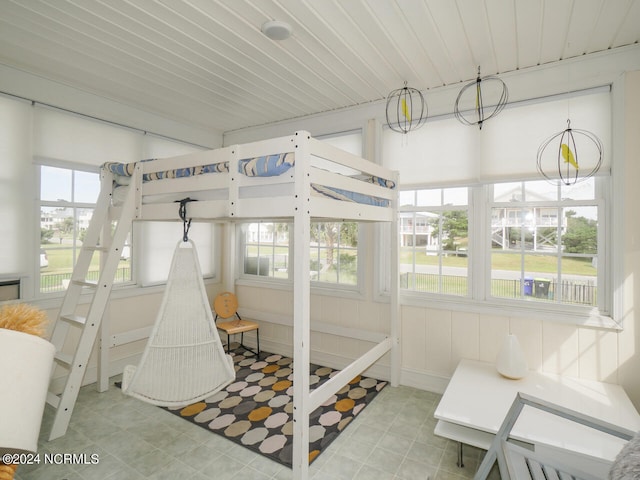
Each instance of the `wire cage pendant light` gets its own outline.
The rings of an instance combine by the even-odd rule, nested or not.
[[[506,105],[508,101],[508,89],[505,83],[497,77],[493,76],[481,77],[480,70],[478,66],[478,74],[476,80],[469,83],[462,88],[458,95],[455,102],[454,111],[455,117],[462,123],[469,126],[478,125],[481,130],[483,123],[500,113]],[[489,107],[485,107],[485,98],[488,94],[493,100],[497,98],[497,102]]]
[[[583,181],[593,176],[599,169],[602,163],[603,153],[603,147],[599,138],[589,131],[571,128],[570,120],[568,119],[566,129],[550,137],[539,147],[537,157],[537,168],[540,174],[550,182],[557,185],[561,184],[569,186]]]
[[[406,134],[423,126],[427,119],[428,113],[428,107],[425,99],[423,95],[419,90],[407,86],[407,82],[405,82],[404,87],[394,90],[387,95],[386,110],[386,119],[387,123],[392,130],[402,134]]]

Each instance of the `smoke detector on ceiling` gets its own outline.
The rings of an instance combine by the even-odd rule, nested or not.
[[[291,26],[287,23],[282,21],[272,20],[274,21],[268,21],[264,23],[261,28],[262,33],[272,40],[284,40],[288,38],[291,34],[292,30]]]

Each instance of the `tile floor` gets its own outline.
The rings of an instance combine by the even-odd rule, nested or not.
[[[292,478],[291,470],[160,409],[124,395],[112,383],[120,378],[112,378],[110,390],[99,394],[93,384],[82,388],[67,434],[53,441],[46,441],[54,412],[47,405],[41,434],[40,453],[98,454],[98,464],[20,466],[17,471],[16,480],[141,480],[145,479],[218,480],[286,480]],[[317,459],[310,467],[310,478],[317,480],[373,480],[380,479],[415,480],[428,478],[432,480],[458,480],[472,478],[484,451],[465,446],[465,469],[456,467],[457,444],[433,434],[435,423],[433,413],[440,398],[437,394],[406,387],[387,386],[355,420]]]

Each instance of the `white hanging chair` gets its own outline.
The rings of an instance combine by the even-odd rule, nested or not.
[[[195,245],[191,240],[178,242],[175,250],[169,276],[158,316],[139,365],[125,367],[122,383],[122,391],[126,394],[155,405],[170,407],[184,406],[201,400],[215,393],[235,380],[235,372],[232,358],[226,354],[214,322],[203,282]]]

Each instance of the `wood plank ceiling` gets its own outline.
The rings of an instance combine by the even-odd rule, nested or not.
[[[0,63],[192,125],[224,132],[382,100],[391,90],[402,87],[406,80],[411,87],[426,90],[474,79],[479,65],[483,74],[498,74],[636,43],[640,40],[640,0],[0,0]],[[294,31],[291,37],[280,42],[268,39],[260,32],[263,22],[274,19],[288,22]]]

